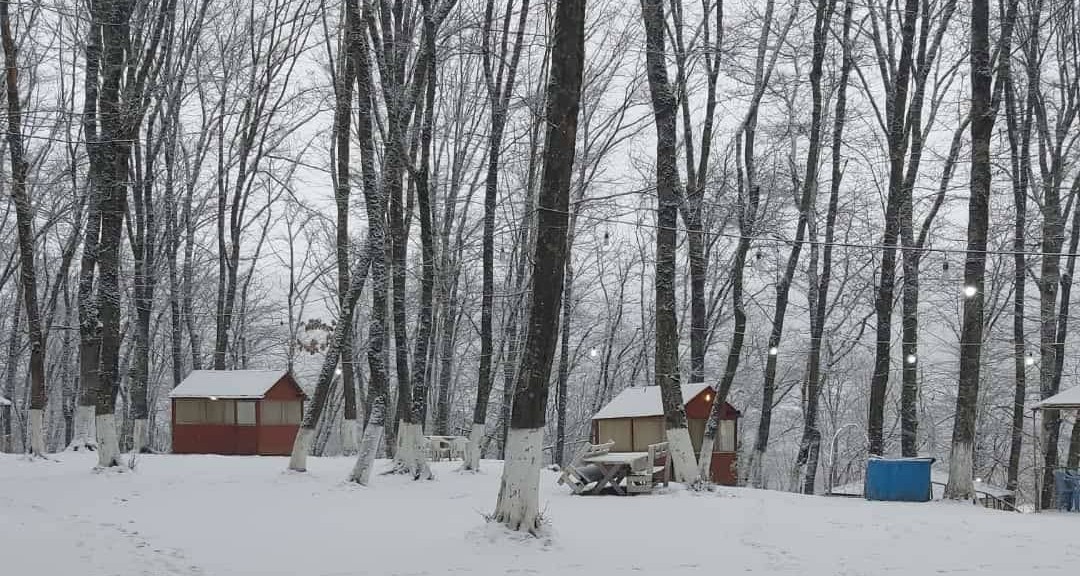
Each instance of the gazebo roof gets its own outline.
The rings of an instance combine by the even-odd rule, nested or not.
[[[1032,407],[1033,409],[1050,410],[1075,409],[1080,409],[1080,385],[1074,387],[1047,398],[1037,403]]]
[[[282,370],[194,370],[177,387],[170,392],[170,398],[206,398],[213,397],[227,399],[262,399],[268,391],[288,373]]]
[[[659,385],[625,389],[593,416],[594,420],[617,418],[626,418],[660,416],[664,414]],[[681,391],[684,405],[688,403],[704,390],[710,388],[709,384],[682,384]]]

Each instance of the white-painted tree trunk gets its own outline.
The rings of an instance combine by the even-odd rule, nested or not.
[[[44,410],[32,409],[29,414],[30,434],[30,450],[32,456],[39,457],[45,457],[46,451],[44,441]]]
[[[369,484],[371,472],[384,431],[383,426],[368,425],[365,429],[358,450],[357,460],[349,479],[349,480],[365,486]]]
[[[359,435],[359,429],[357,420],[349,420],[343,419],[341,431],[343,456],[355,456],[357,453],[357,446],[356,439]]]
[[[421,425],[408,423],[401,421],[399,425],[398,446],[393,466],[390,472],[410,475],[417,479],[434,479],[427,461]]]
[[[411,464],[413,478],[419,480],[434,480],[434,475],[430,468],[427,456],[426,441],[423,435],[423,429],[421,424],[414,424],[412,434],[413,442],[413,450]]]
[[[96,428],[99,460],[98,461],[98,467],[104,468],[122,465],[120,457],[120,452],[116,427],[115,422],[115,418],[113,414],[97,415],[95,419]]]
[[[299,472],[306,472],[306,460],[308,455],[315,435],[315,430],[307,428],[301,427],[296,436],[289,461],[288,470]]]
[[[95,428],[95,418],[96,406],[80,406],[77,407],[75,419],[75,430],[72,441],[66,450],[73,451],[94,451],[97,447]]]
[[[415,460],[414,452],[416,443],[414,436],[414,430],[412,426],[403,420],[399,420],[397,440],[391,472],[404,473],[411,471],[409,464]]]
[[[145,419],[136,419],[134,423],[133,436],[133,454],[137,455],[141,453],[146,443],[145,442],[148,426],[148,421]]]
[[[484,434],[485,425],[474,423],[469,433],[469,437],[464,456],[464,461],[462,466],[462,470],[479,471],[481,455],[481,444]]]
[[[715,444],[715,436],[712,442],[708,442],[706,437],[703,441],[698,460],[698,469],[700,478],[704,484],[712,484],[711,473],[711,461]]]
[[[753,488],[764,489],[767,487],[765,481],[763,464],[764,460],[764,454],[756,450],[751,452],[749,467],[749,483]]]
[[[949,471],[949,478],[945,491],[945,498],[960,500],[970,500],[974,498],[973,472],[973,446],[965,442],[954,442],[951,449]]]
[[[667,438],[673,466],[673,475],[676,482],[680,482],[695,488],[701,484],[701,479],[688,429],[684,428],[671,428],[666,430]]]
[[[539,479],[542,454],[543,428],[525,429],[511,429],[507,433],[506,457],[496,509],[493,519],[516,531],[525,531],[536,534],[540,527],[539,506]]]

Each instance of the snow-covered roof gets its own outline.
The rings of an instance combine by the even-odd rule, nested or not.
[[[1080,408],[1080,385],[1074,387],[1047,398],[1037,403],[1033,407],[1036,409],[1071,409]]]
[[[600,410],[592,419],[626,418],[656,416],[664,415],[659,386],[649,386],[625,389]],[[684,405],[707,388],[712,388],[707,384],[682,384],[681,389]]]
[[[198,398],[215,397],[231,399],[242,398],[262,398],[287,372],[280,370],[232,370],[228,371],[206,370],[197,370],[191,372],[170,394],[170,398]]]
[[[12,404],[10,400],[3,396],[0,396],[0,406],[7,406]]]

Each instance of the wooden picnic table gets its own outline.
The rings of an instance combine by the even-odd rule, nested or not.
[[[620,485],[632,471],[645,469],[649,456],[649,452],[609,452],[581,459],[583,463],[598,467],[603,474],[589,493],[599,495],[604,488],[610,485],[617,495],[625,495],[627,491]]]

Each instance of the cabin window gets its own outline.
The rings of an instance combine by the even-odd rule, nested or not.
[[[255,402],[251,401],[238,401],[236,404],[236,424],[243,426],[254,426],[256,423],[255,408]]]
[[[176,413],[175,417],[177,424],[201,424],[203,421],[203,400],[199,399],[177,399],[174,404]]]
[[[261,406],[261,424],[266,425],[295,425],[300,424],[302,413],[302,405],[300,401],[262,401]]]
[[[633,420],[633,451],[644,452],[648,450],[649,445],[659,443],[664,441],[666,437],[662,418],[638,418]]]
[[[235,402],[231,400],[189,399],[178,399],[175,404],[176,408],[176,420],[178,424],[213,424],[226,425],[235,423]]]
[[[209,424],[235,424],[235,412],[234,401],[230,400],[205,400],[204,403],[205,416],[204,423]]]
[[[631,419],[610,419],[598,421],[598,439],[599,443],[616,442],[611,451],[618,452],[627,452],[633,450],[632,439],[632,423]]]
[[[719,435],[715,451],[722,452],[735,452],[736,448],[736,440],[735,436],[736,424],[736,420],[721,420],[719,424]]]

